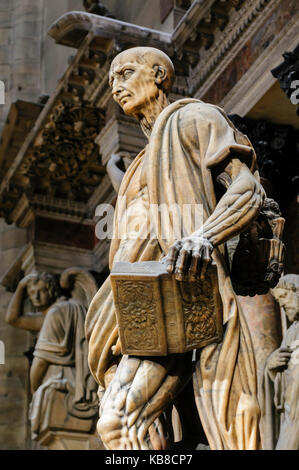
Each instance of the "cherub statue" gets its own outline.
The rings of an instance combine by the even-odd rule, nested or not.
[[[270,355],[266,362],[264,373],[264,381],[263,385],[264,399],[263,409],[264,427],[264,447],[268,450],[272,449],[281,450],[299,450],[299,320],[299,275],[289,274],[281,278],[276,288],[272,290],[274,296],[286,313],[289,325],[280,347]]]
[[[92,275],[80,268],[68,268],[61,274],[59,284],[54,275],[49,273],[31,273],[20,281],[9,306],[6,319],[13,326],[39,333],[34,350],[34,356],[30,371],[30,381],[32,396],[30,416],[32,427],[33,438],[37,437],[47,415],[46,410],[51,396],[58,390],[66,393],[66,403],[67,413],[78,418],[88,418],[94,416],[97,411],[97,401],[96,384],[89,371],[87,357],[88,352],[84,329],[85,316],[89,304],[97,289],[97,285]],[[24,312],[24,302],[26,298],[26,290],[35,312]],[[60,295],[63,289],[65,296]]]

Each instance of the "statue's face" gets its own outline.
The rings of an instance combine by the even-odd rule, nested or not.
[[[136,61],[136,53],[131,52],[129,50],[115,58],[111,66],[109,80],[114,100],[120,105],[126,114],[136,116],[153,101],[159,96],[159,90],[155,82],[155,72],[153,68],[146,64],[141,64]]]
[[[293,322],[298,314],[299,302],[299,297],[298,293],[290,289],[283,288],[277,287],[279,288],[275,288],[274,293],[275,297],[278,301],[285,311],[288,318],[291,323]]]
[[[48,285],[42,280],[38,280],[37,282],[32,282],[28,283],[27,290],[29,297],[31,301],[35,308],[36,307],[42,309],[44,309],[50,306],[53,301]]]

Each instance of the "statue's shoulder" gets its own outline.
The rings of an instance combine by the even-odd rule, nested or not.
[[[58,298],[57,299],[51,306],[48,311],[47,316],[48,317],[52,316],[56,316],[62,314],[69,308],[69,299],[66,297],[62,296]]]
[[[200,120],[208,122],[213,122],[223,118],[225,114],[224,110],[218,106],[195,99],[182,99],[172,104],[176,104],[176,111],[179,112],[180,120],[189,121],[193,121]]]

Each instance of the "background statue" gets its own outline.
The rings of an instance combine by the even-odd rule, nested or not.
[[[54,303],[61,294],[60,287],[56,278],[53,274],[44,272],[40,273],[32,273],[24,277],[19,283],[9,305],[6,320],[10,325],[34,332],[39,332],[42,326],[45,316],[48,311],[50,306]],[[24,304],[27,294],[31,303],[32,311],[24,311]]]
[[[92,275],[80,268],[70,268],[61,273],[59,285],[55,276],[49,273],[32,273],[22,279],[19,284],[9,306],[7,314],[7,322],[14,326],[32,331],[39,332],[37,341],[34,350],[34,356],[30,371],[30,381],[32,396],[30,415],[33,438],[37,438],[41,430],[46,428],[49,422],[51,412],[49,410],[54,400],[55,394],[59,391],[65,394],[65,402],[66,414],[76,417],[86,419],[92,417],[97,413],[98,401],[96,391],[96,384],[89,371],[87,357],[88,352],[84,329],[85,315],[91,299],[97,290],[97,285]],[[26,290],[35,312],[24,312],[24,305],[26,301]],[[62,296],[62,290],[66,295]]]
[[[187,279],[192,282],[204,278],[211,262],[217,264],[217,285],[222,301],[221,314],[224,327],[223,342],[210,344],[197,352],[196,362],[192,362],[192,353],[172,354],[165,357],[143,357],[122,355],[109,277],[91,303],[86,320],[86,331],[89,342],[89,362],[93,375],[105,390],[101,403],[98,431],[107,449],[166,449],[172,440],[169,412],[176,399],[183,398],[193,377],[194,392],[198,413],[211,449],[257,449],[260,445],[259,430],[259,408],[256,395],[257,382],[254,355],[250,335],[231,281],[226,255],[225,242],[246,230],[259,214],[266,196],[259,181],[255,153],[248,139],[235,128],[221,109],[189,97],[169,104],[167,97],[174,78],[173,64],[164,53],[156,49],[138,47],[122,52],[112,62],[110,72],[110,84],[114,98],[124,111],[138,120],[149,142],[132,163],[122,179],[118,171],[111,173],[114,187],[119,189],[114,221],[114,233],[110,250],[110,270],[116,261],[138,262],[164,259],[169,273],[174,273],[178,283]],[[162,205],[169,209],[174,204],[181,209],[186,205],[200,206],[204,212],[201,223],[179,223],[173,213],[165,222],[165,212],[159,212],[158,218],[151,228],[146,222],[151,209]]]
[[[264,437],[264,445],[265,449],[287,450],[299,450],[299,320],[299,275],[289,274],[281,278],[276,288],[272,290],[274,296],[286,313],[289,325],[280,347],[270,355],[266,362],[263,387],[264,395],[263,417]]]

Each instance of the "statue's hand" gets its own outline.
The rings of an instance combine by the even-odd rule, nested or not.
[[[121,156],[118,154],[112,154],[108,162],[107,163],[107,169],[117,165],[121,160]]]
[[[200,278],[204,278],[207,269],[212,260],[213,245],[204,237],[196,236],[189,236],[174,243],[170,249],[166,257],[165,262],[168,273],[175,273],[175,278],[180,281],[186,279],[186,276],[193,281]]]
[[[132,158],[130,153],[129,152],[121,151],[116,154],[112,154],[108,162],[107,163],[107,169],[109,169],[116,166],[118,167],[118,165],[121,161],[122,160],[126,158],[130,159]]]
[[[291,356],[291,352],[289,348],[285,347],[281,347],[272,353],[269,357],[267,361],[268,369],[272,371],[277,371],[285,369],[288,365]]]
[[[109,176],[112,184],[115,191],[118,192],[121,185],[122,180],[126,170],[126,164],[125,160],[131,155],[127,152],[120,152],[117,154],[112,154],[112,155],[108,162],[106,167],[107,173]]]

